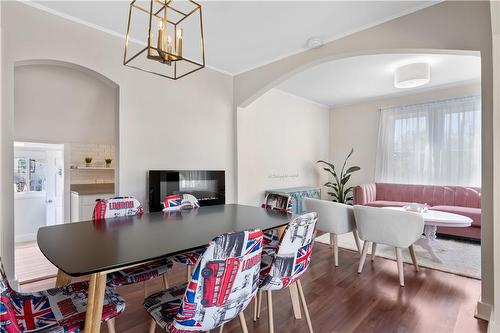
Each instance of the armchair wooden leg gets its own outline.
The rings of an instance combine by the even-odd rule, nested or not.
[[[259,289],[258,293],[258,297],[257,314],[257,319],[261,318],[260,317],[262,301],[262,292],[263,294],[262,290]]]
[[[163,285],[164,289],[169,289],[169,285],[166,273],[164,273],[162,279],[163,277]]]
[[[399,276],[400,286],[404,287],[404,272],[403,261],[402,252],[401,248],[396,248],[396,253],[398,272]]]
[[[243,333],[248,333],[248,329],[246,323],[245,317],[243,311],[239,313],[239,317],[240,323],[242,330]]]
[[[274,333],[273,312],[272,299],[272,295],[271,290],[267,290],[267,294],[268,312],[269,332],[272,333]]]
[[[369,244],[371,242],[365,241],[364,241],[362,253],[360,259],[360,261],[358,269],[358,273],[362,273],[361,272],[363,268],[367,253]]]
[[[224,324],[223,324],[220,326],[219,333],[223,333]]]
[[[376,251],[377,243],[373,242],[372,245],[371,260],[372,261],[374,261],[376,256]]]
[[[330,234],[331,242],[332,248],[333,246],[334,263],[337,268],[338,266],[338,235],[334,234]]]
[[[300,306],[300,301],[296,283],[292,283],[288,288],[290,293],[292,304],[295,319],[300,319],[302,318]]]
[[[187,265],[186,274],[187,272],[186,279],[188,283],[191,279],[192,272],[192,268],[191,265]]]
[[[416,256],[415,251],[413,245],[410,245],[409,249],[413,264],[416,272],[419,272],[419,267],[418,265]]]
[[[113,319],[109,319],[107,322],[108,333],[116,333],[115,326],[115,318],[111,318]]]
[[[357,249],[359,254],[361,254],[362,250],[362,248],[358,233],[357,229],[354,229],[353,232],[353,234]]]
[[[297,284],[298,290],[300,297],[302,305],[306,319],[308,327],[310,333],[313,333],[312,323],[310,317],[307,306],[305,298],[301,284],[300,280],[297,280]]]
[[[156,325],[156,321],[153,319],[150,320],[149,333],[154,333],[155,331]]]

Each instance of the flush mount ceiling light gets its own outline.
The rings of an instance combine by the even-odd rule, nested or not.
[[[201,5],[191,0],[133,0],[130,5],[123,64],[129,67],[176,80],[205,67],[205,58],[202,13]]]
[[[321,47],[322,45],[323,47],[323,41],[321,38],[317,37],[311,37],[307,42],[307,44],[308,48],[312,49],[316,49]]]
[[[427,63],[413,63],[396,68],[394,75],[394,84],[396,88],[412,88],[421,86],[427,84],[430,80],[430,65]]]

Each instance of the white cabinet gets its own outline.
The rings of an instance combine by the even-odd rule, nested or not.
[[[95,205],[97,199],[109,198],[114,197],[114,193],[92,194],[86,195],[82,195],[77,192],[71,191],[71,222],[87,221],[92,219],[93,212]]]

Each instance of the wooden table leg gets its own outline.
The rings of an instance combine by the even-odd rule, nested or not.
[[[100,332],[101,321],[102,317],[102,312],[104,300],[104,296],[106,285],[106,273],[95,273],[91,275],[89,286],[88,295],[88,301],[86,314],[85,321],[85,333],[96,333]]]
[[[56,278],[56,287],[61,287],[70,284],[72,280],[72,278],[61,270],[58,270]]]
[[[294,283],[289,286],[289,290],[291,298],[294,315],[295,319],[301,319],[302,317],[300,306],[300,301],[296,283]]]

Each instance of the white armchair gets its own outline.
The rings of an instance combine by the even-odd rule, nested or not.
[[[335,266],[338,266],[338,235],[352,232],[359,253],[361,253],[361,247],[359,238],[357,233],[353,210],[353,207],[349,205],[329,201],[310,198],[303,198],[303,206],[307,212],[316,212],[318,217],[317,228],[322,231],[326,232],[330,234],[330,243],[333,248]]]
[[[358,270],[361,274],[370,242],[373,244],[372,255],[377,243],[385,244],[396,248],[396,254],[400,285],[404,287],[404,274],[403,267],[402,248],[409,248],[412,260],[416,271],[418,271],[418,266],[413,248],[413,244],[421,237],[424,226],[424,221],[421,215],[416,213],[356,205],[354,208],[354,213],[359,236],[364,242],[363,249]]]

